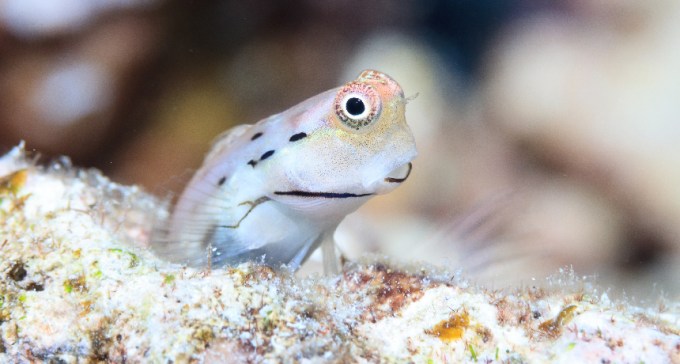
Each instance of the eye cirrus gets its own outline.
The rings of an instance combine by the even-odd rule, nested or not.
[[[359,130],[372,124],[378,118],[381,108],[380,97],[374,88],[364,83],[353,82],[344,86],[338,93],[335,100],[335,107],[337,116],[344,125],[355,130]]]

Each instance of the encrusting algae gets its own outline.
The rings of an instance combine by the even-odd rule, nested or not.
[[[468,314],[465,311],[459,314],[454,314],[447,320],[442,321],[436,325],[431,330],[427,330],[426,333],[433,335],[444,341],[451,341],[461,339],[465,331],[469,326],[470,322]]]
[[[553,319],[545,321],[539,325],[539,329],[547,334],[551,336],[556,336],[560,333],[564,326],[568,324],[573,318],[577,307],[576,305],[571,305],[566,307]]]
[[[662,309],[644,309],[610,302],[607,295],[566,273],[560,282],[541,291],[531,288],[509,292],[487,290],[471,285],[457,275],[424,267],[399,267],[379,259],[347,264],[339,276],[298,278],[291,273],[249,263],[221,268],[190,268],[160,260],[148,248],[151,227],[168,216],[167,205],[135,187],[116,185],[96,171],[75,170],[63,163],[41,168],[30,163],[19,146],[0,159],[0,362],[177,362],[334,362],[577,362],[582,361],[680,363],[680,347],[678,302],[667,302]]]

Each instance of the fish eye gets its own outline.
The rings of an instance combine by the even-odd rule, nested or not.
[[[347,100],[345,104],[345,108],[350,115],[357,116],[363,114],[366,108],[364,102],[360,98],[354,97],[352,97]]]
[[[373,87],[364,83],[352,82],[343,87],[338,93],[336,97],[335,104],[336,113],[341,122],[346,126],[352,129],[357,130],[370,125],[378,118],[381,108],[379,95]]]

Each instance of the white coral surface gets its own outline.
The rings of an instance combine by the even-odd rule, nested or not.
[[[426,268],[399,268],[379,260],[346,265],[341,276],[300,278],[286,272],[252,264],[216,269],[191,269],[159,260],[147,247],[153,227],[167,217],[167,205],[135,187],[116,185],[96,171],[73,170],[66,162],[40,168],[29,162],[20,146],[0,159],[0,362],[18,363],[56,359],[69,363],[88,361],[127,362],[399,362],[621,362],[680,363],[680,344],[677,302],[667,302],[648,310],[621,303],[611,303],[605,294],[566,273],[548,288],[533,287],[495,292],[470,285],[457,276]]]

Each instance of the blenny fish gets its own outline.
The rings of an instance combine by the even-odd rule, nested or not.
[[[313,97],[283,112],[273,115],[254,124],[234,127],[220,136],[179,198],[170,217],[167,233],[154,243],[155,251],[169,260],[193,266],[222,266],[254,261],[275,267],[286,265],[294,269],[300,266],[319,245],[323,246],[325,271],[337,272],[333,233],[345,216],[354,211],[373,196],[390,192],[408,178],[417,153],[413,135],[405,119],[406,98],[399,84],[385,73],[366,69],[353,81]]]

